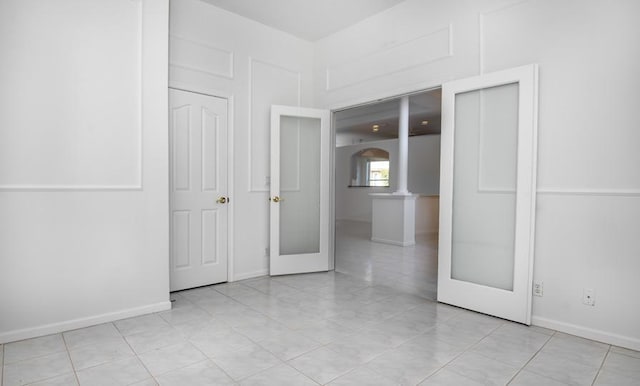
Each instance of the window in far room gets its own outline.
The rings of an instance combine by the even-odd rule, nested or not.
[[[389,161],[388,160],[384,161],[368,161],[368,186],[378,186],[389,187]]]
[[[389,153],[383,149],[375,148],[368,148],[359,151],[351,156],[351,174],[350,187],[389,187]]]

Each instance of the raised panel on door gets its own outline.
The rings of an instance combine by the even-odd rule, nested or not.
[[[170,89],[170,119],[171,211],[171,230],[170,285],[172,291],[218,283],[227,281],[227,225],[229,201],[227,195],[227,103],[226,99],[195,93]]]
[[[173,210],[171,218],[171,241],[172,239],[171,253],[173,258],[172,263],[172,268],[177,269],[186,268],[191,266],[190,235],[190,219],[191,215],[190,211],[182,210]]]
[[[532,65],[450,82],[443,85],[440,217],[438,273],[438,301],[447,303],[526,324],[530,324],[535,211],[537,120],[537,66]]]
[[[202,242],[201,253],[203,265],[217,264],[219,255],[218,248],[218,241],[217,237],[219,230],[219,220],[218,211],[214,210],[203,210],[201,213],[201,230],[202,234],[201,238]]]
[[[219,159],[219,132],[220,128],[219,117],[212,111],[203,107],[202,114],[202,191],[215,192],[219,191],[218,171]]]
[[[191,169],[190,165],[191,159],[191,110],[192,106],[188,104],[171,107],[171,120],[172,174],[172,186],[174,190],[190,191],[190,181]]]

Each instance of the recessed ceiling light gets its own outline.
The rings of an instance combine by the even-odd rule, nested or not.
[[[425,126],[428,125],[429,121],[427,120],[423,120],[422,122],[421,120],[421,125]]]

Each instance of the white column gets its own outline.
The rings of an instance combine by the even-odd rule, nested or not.
[[[370,193],[369,195],[372,199],[372,241],[403,246],[415,245],[415,206],[418,195],[413,195],[407,191],[408,167],[408,146],[409,124],[409,98],[406,96],[401,98],[400,103],[398,139],[399,143],[398,165],[397,172],[397,190],[391,194],[385,193]]]
[[[409,126],[409,96],[403,96],[400,101],[399,124],[398,134],[399,150],[398,157],[397,180],[398,184],[397,189],[393,194],[400,195],[409,195],[407,188],[408,162],[408,148]]]

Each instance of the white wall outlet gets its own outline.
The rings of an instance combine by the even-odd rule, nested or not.
[[[583,291],[583,304],[590,306],[595,306],[595,293],[593,289],[589,288],[584,288]]]
[[[533,295],[536,296],[542,297],[543,295],[543,281],[539,280],[534,280],[533,283]]]

